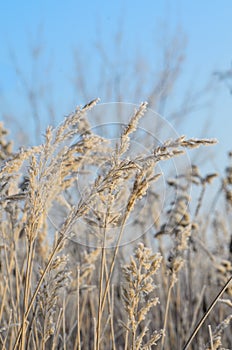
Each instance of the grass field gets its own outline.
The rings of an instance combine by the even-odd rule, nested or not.
[[[89,110],[95,107],[97,100],[77,110],[69,116],[55,129],[47,128],[43,144],[13,152],[11,143],[6,140],[6,131],[1,124],[1,161],[0,184],[1,188],[0,273],[0,349],[80,349],[92,349],[96,350],[123,349],[232,349],[231,319],[232,315],[232,284],[227,283],[232,276],[232,245],[231,222],[232,188],[232,169],[230,165],[219,174],[210,173],[203,176],[196,165],[186,168],[183,173],[165,177],[167,200],[164,207],[160,195],[160,180],[159,165],[182,156],[183,152],[200,147],[203,153],[205,146],[212,146],[216,140],[184,138],[170,139],[144,154],[140,153],[128,156],[131,138],[146,110],[146,103],[142,103],[134,113],[113,148],[106,138],[93,133],[87,119]],[[215,188],[215,181],[219,181],[219,188],[212,202],[208,203],[208,193]],[[147,222],[152,217],[156,218],[153,225],[148,227]],[[84,187],[87,176],[92,180]],[[196,327],[202,316],[204,321]],[[134,233],[137,239],[132,239]]]

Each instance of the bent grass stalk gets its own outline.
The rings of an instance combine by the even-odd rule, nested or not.
[[[204,322],[209,315],[212,310],[215,306],[218,301],[226,290],[232,281],[232,274],[231,276],[225,284],[221,290],[215,298],[211,304],[208,309],[199,322],[189,338],[183,348],[183,350],[187,350],[191,344],[193,340],[197,334]]]

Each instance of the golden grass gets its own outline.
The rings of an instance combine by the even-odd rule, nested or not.
[[[142,235],[147,215],[140,216],[141,239],[121,247],[122,239],[127,232],[127,224],[135,209],[155,186],[160,175],[157,171],[158,163],[179,156],[187,149],[214,144],[215,140],[178,138],[174,140],[167,140],[163,145],[150,150],[148,155],[139,154],[129,159],[127,155],[131,136],[146,111],[146,103],[142,103],[131,118],[113,150],[106,140],[92,132],[86,114],[98,101],[94,100],[67,117],[61,125],[55,129],[47,127],[44,144],[13,153],[11,143],[5,141],[6,132],[1,123],[1,154],[0,183],[1,187],[0,270],[0,349],[97,349],[197,349],[214,349],[231,348],[232,337],[229,331],[232,314],[231,288],[228,282],[231,274],[231,238],[229,233],[231,210],[231,167],[227,168],[220,190],[225,194],[224,201],[225,208],[221,223],[219,214],[212,209],[209,216],[204,216],[204,196],[217,174],[202,176],[196,166],[173,179],[167,179],[168,188],[177,194],[171,208],[164,208],[159,222]],[[92,183],[78,195],[76,189],[81,178],[104,161],[108,168],[94,177]],[[190,205],[191,198],[187,195],[190,185],[199,189],[198,198]],[[86,237],[86,245],[78,243],[79,234]],[[160,206],[158,194],[155,203]],[[57,225],[53,219],[59,219]]]

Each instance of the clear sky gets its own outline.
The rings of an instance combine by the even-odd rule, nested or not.
[[[107,94],[102,96],[101,84],[97,83],[100,77],[116,79],[118,75],[133,77],[136,85],[136,71],[128,73],[133,60],[139,58],[139,69],[147,75],[159,68],[161,47],[174,36],[179,36],[180,41],[186,41],[185,57],[180,78],[176,86],[172,103],[179,105],[186,89],[197,91],[204,87],[210,79],[214,79],[213,89],[209,96],[199,103],[201,107],[189,115],[183,123],[178,126],[177,132],[192,137],[202,136],[202,129],[206,136],[218,137],[220,144],[217,148],[217,154],[225,163],[227,150],[232,149],[232,117],[231,113],[232,97],[225,82],[219,82],[213,76],[214,70],[225,71],[231,69],[232,53],[232,2],[228,0],[217,1],[151,0],[87,1],[61,0],[13,1],[0,1],[0,119],[4,119],[6,124],[33,128],[33,121],[28,119],[30,109],[26,106],[22,83],[15,68],[19,67],[30,86],[34,84],[34,78],[39,87],[44,88],[44,101],[50,100],[55,107],[53,111],[57,122],[74,109],[77,104],[85,104],[84,95],[74,89],[75,71],[74,50],[81,63],[88,90],[86,95],[89,99],[100,97],[107,103]],[[137,103],[146,98],[146,88],[137,96],[138,100],[132,97],[127,90],[125,82],[121,92],[127,102]],[[36,43],[41,44],[43,52],[36,66],[32,63],[31,50]],[[117,32],[121,35],[121,45],[118,51],[115,45],[116,40],[120,41]],[[40,108],[42,119],[46,109]],[[103,70],[104,66],[108,70],[105,76]],[[109,102],[114,100],[112,95]],[[166,113],[171,113],[170,108]]]

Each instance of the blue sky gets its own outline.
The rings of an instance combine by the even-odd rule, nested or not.
[[[102,68],[102,58],[97,51],[96,45],[100,43],[104,53],[114,64],[111,72],[108,67],[107,79],[118,74],[127,75],[132,61],[137,56],[141,61],[140,66],[148,76],[150,67],[154,72],[159,66],[161,57],[160,48],[176,33],[186,39],[185,60],[183,64],[181,76],[175,88],[173,103],[178,105],[186,89],[199,91],[211,77],[215,70],[227,70],[231,68],[232,54],[232,2],[228,0],[218,1],[150,0],[138,1],[79,1],[69,0],[65,2],[57,0],[19,1],[0,2],[1,19],[0,24],[0,118],[11,125],[27,125],[28,129],[33,128],[33,121],[28,119],[30,110],[26,105],[26,100],[22,85],[15,71],[15,60],[28,81],[33,84],[34,75],[39,83],[46,84],[45,99],[51,99],[55,107],[56,122],[58,122],[78,105],[87,102],[73,87],[75,65],[74,60],[74,49],[86,67],[84,73],[88,81],[88,98],[102,97],[96,82]],[[226,151],[232,148],[231,132],[232,128],[232,120],[231,116],[232,98],[225,83],[219,82],[215,79],[215,85],[209,98],[207,97],[207,106],[202,102],[203,107],[190,114],[184,122],[178,126],[177,132],[192,137],[202,136],[202,129],[206,136],[218,137],[220,143],[217,147],[217,158],[226,163]],[[42,44],[43,53],[37,67],[33,67],[30,51],[35,42]],[[114,39],[120,28],[122,39],[120,51],[115,50]],[[125,90],[125,102],[138,103],[146,97],[144,92],[134,101]],[[102,102],[108,102],[105,95]],[[45,112],[42,107],[41,114]]]

